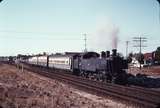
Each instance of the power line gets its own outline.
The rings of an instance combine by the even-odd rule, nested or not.
[[[40,32],[24,31],[10,31],[0,30],[0,32],[7,33],[4,37],[3,33],[2,36],[0,36],[1,39],[5,38],[9,39],[7,38],[12,39],[24,39],[31,40],[29,39],[44,40],[80,40],[80,41],[85,39],[82,38],[78,36],[80,36],[80,33],[65,33],[61,32],[63,33],[49,32]],[[20,34],[18,35],[15,35],[13,36],[14,33],[18,34]],[[21,35],[22,36],[19,36],[21,34],[24,34],[24,36]],[[8,35],[8,33],[11,34],[13,35],[9,35]],[[56,37],[54,36],[58,36],[58,38]],[[79,37],[75,37],[76,36],[77,36]],[[30,36],[27,36],[28,35]],[[71,37],[68,37],[69,36]]]
[[[143,37],[139,36],[141,37],[133,37],[133,41],[139,44],[132,46],[135,47],[139,47],[139,50],[140,56],[141,58],[142,51],[142,47],[146,47],[146,46],[142,44],[145,42],[147,42],[147,38]],[[140,63],[140,70],[141,68],[141,61]]]
[[[72,37],[74,38],[67,37],[69,38],[64,37],[66,38],[62,37],[59,38],[55,37],[33,37],[27,36],[29,37],[25,36],[10,36],[4,35],[6,36],[2,35],[4,36],[0,36],[0,39],[8,39],[6,40],[11,39],[12,40],[13,39],[18,40],[16,39],[29,40],[52,40],[50,41],[57,40],[64,40],[68,41],[73,40],[74,41],[75,40],[79,40],[80,41],[84,39],[80,38],[76,38]]]
[[[9,30],[0,30],[0,33],[11,34],[25,34],[38,35],[47,35],[51,36],[56,35],[56,36],[60,35],[64,36],[63,35],[67,36],[65,35],[73,35],[71,36],[80,35],[78,36],[82,35],[80,33],[70,32],[45,32],[31,31],[17,31],[13,30],[15,31],[11,30],[7,31]]]

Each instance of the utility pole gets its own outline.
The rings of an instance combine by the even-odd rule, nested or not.
[[[148,38],[143,37],[139,36],[141,37],[133,37],[133,41],[137,43],[138,44],[132,47],[139,47],[140,58],[141,58],[142,52],[142,47],[147,47],[142,44],[143,43],[147,41],[146,39]],[[141,68],[141,60],[140,62],[140,70]]]
[[[126,41],[126,58],[128,54],[128,47],[129,41]]]
[[[85,49],[84,47],[84,52],[87,52],[87,34],[83,34],[84,36],[84,43]]]

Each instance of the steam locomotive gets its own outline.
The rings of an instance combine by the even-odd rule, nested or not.
[[[102,50],[101,55],[95,52],[89,52],[77,54],[62,54],[46,56],[37,56],[31,57],[22,61],[28,64],[33,65],[50,68],[53,69],[61,69],[70,71],[71,73],[75,75],[84,77],[89,78],[95,80],[99,80],[105,82],[110,82],[120,84],[126,84],[127,79],[127,75],[125,69],[129,68],[128,67],[128,65],[127,60],[126,60],[119,56],[116,49],[113,49],[111,55],[109,50],[105,52],[103,51]]]

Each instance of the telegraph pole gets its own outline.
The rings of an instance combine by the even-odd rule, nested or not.
[[[126,41],[126,58],[128,54],[128,47],[129,41]]]
[[[147,47],[142,44],[143,43],[147,41],[147,38],[143,37],[139,36],[141,37],[133,37],[133,41],[137,43],[139,43],[133,47],[139,47],[140,59],[141,57],[142,51],[142,47]],[[140,70],[141,68],[141,61],[140,63]]]
[[[85,49],[84,47],[84,52],[87,52],[87,34],[83,34],[84,36],[84,43]]]

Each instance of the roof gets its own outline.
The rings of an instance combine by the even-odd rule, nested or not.
[[[87,52],[83,55],[83,59],[88,59],[94,57],[100,57],[100,54],[99,54],[95,52]]]
[[[65,52],[66,55],[73,55],[71,56],[77,55],[81,55],[85,53],[83,52]]]

